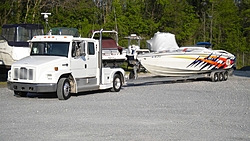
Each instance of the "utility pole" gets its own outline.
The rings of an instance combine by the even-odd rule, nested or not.
[[[206,16],[204,15],[206,15],[204,10],[203,15],[203,40],[205,43],[206,39]]]
[[[213,31],[213,8],[214,4],[212,2],[211,15],[209,16],[210,20],[210,43],[212,43],[212,39],[213,35],[212,37]]]
[[[208,4],[204,1],[200,3],[203,5],[202,11],[203,17],[203,40],[205,43],[206,39],[206,5]]]

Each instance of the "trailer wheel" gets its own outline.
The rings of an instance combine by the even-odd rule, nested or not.
[[[111,89],[112,92],[119,92],[121,88],[122,84],[122,81],[120,75],[116,74],[114,76],[113,83],[113,87]]]
[[[219,78],[217,77],[219,77],[218,74],[219,73],[212,73],[211,81],[213,82],[217,82]]]
[[[138,76],[138,74],[133,71],[135,70],[131,70],[129,74],[129,79],[136,79]]]
[[[229,76],[228,71],[225,71],[224,74],[224,80],[225,82],[228,78],[228,74]]]
[[[26,97],[27,96],[27,92],[15,91],[14,90],[14,95],[17,97]]]
[[[57,95],[59,100],[66,100],[70,98],[71,97],[70,92],[70,84],[68,79],[66,78],[61,78],[58,83],[57,90]]]
[[[220,72],[219,75],[219,81],[223,81],[224,80],[224,76],[223,72]]]

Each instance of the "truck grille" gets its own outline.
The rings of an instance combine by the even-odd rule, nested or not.
[[[33,80],[34,78],[34,70],[33,69],[29,69],[22,67],[20,68],[15,68],[14,71],[14,78],[12,79],[17,80],[19,79],[20,80]]]

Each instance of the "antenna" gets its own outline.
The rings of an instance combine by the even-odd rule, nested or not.
[[[40,14],[45,16],[44,17],[46,24],[46,33],[47,31],[47,26],[49,26],[48,21],[48,16],[52,14],[50,13],[42,13]]]

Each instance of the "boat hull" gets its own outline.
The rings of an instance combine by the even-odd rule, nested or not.
[[[195,74],[209,73],[215,70],[219,70],[223,69],[227,70],[232,68],[234,64],[235,58],[232,54],[206,53],[182,52],[175,52],[173,53],[151,53],[144,55],[142,55],[138,56],[138,59],[141,63],[147,70],[153,74],[161,76],[189,76]]]
[[[19,60],[25,57],[29,56],[30,52],[30,48],[29,47],[13,46],[8,45],[7,41],[5,41],[1,40],[0,43],[0,65],[5,65],[3,66],[9,67],[15,62],[18,60]]]

